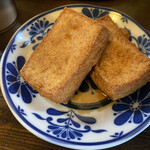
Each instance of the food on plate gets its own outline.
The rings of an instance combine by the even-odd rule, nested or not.
[[[89,74],[84,80],[77,91],[76,92],[71,99],[68,104],[68,106],[78,109],[86,110],[89,109],[93,109],[97,108],[102,107],[112,102],[113,101],[106,96],[108,95],[106,95],[99,89],[98,88],[94,83],[90,77]],[[122,28],[119,28],[123,35],[128,39],[129,39],[129,33],[126,29]]]
[[[112,99],[115,100],[125,97],[134,92],[144,85],[149,81],[150,81],[150,59],[138,49],[124,36],[124,32],[120,31],[116,24],[113,22],[111,18],[107,15],[97,20],[99,22],[103,24],[109,31],[109,37],[111,40],[110,44],[108,45],[107,49],[99,61],[96,65],[91,73],[91,77],[97,86],[108,96]]]
[[[96,21],[89,18],[73,10],[68,8],[64,8],[64,9],[53,26],[52,28],[39,45],[25,64],[20,72],[24,80],[33,88],[38,91],[40,95],[49,98],[53,101],[59,103],[67,103],[72,98],[73,101],[74,102],[79,101],[73,97],[73,95],[89,72],[91,77],[100,90],[110,98],[116,100],[124,97],[134,92],[141,87],[147,83],[150,79],[150,59],[133,45],[128,39],[129,35],[128,31],[124,29],[117,26],[108,15],[101,18]],[[79,94],[81,99],[82,95]],[[96,101],[92,99],[92,101]]]
[[[108,30],[102,25],[98,22],[87,17],[69,8],[65,8],[58,18],[55,24],[36,49],[20,71],[21,75],[26,82],[34,89],[38,91],[40,95],[49,98],[53,101],[59,103],[67,103],[73,95],[80,85],[83,80],[89,72],[93,66],[97,63],[101,56],[101,55],[106,48],[105,48],[108,43]]]
[[[129,35],[130,36],[128,31],[127,30],[123,28],[119,28],[119,29],[124,36],[128,39],[129,39]]]

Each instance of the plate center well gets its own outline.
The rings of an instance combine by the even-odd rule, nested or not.
[[[104,106],[110,103],[111,102],[113,101],[107,97],[104,93],[102,93],[92,80],[89,76],[89,74],[82,83],[77,91],[76,91],[74,95],[71,99],[66,106],[72,108],[76,109],[85,110],[96,109]]]

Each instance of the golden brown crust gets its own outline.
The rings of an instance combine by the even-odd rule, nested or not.
[[[115,23],[113,23],[113,22],[109,16],[106,16],[101,19],[97,20],[100,22],[106,27],[107,27],[111,35],[112,39],[112,40],[106,51],[106,52],[94,68],[92,74],[91,72],[91,76],[94,81],[99,88],[107,95],[112,99],[114,100],[122,98],[134,92],[141,87],[147,83],[150,79],[150,60],[146,55],[141,52],[127,39],[125,37],[119,29]]]
[[[50,31],[45,37],[41,43],[37,48],[21,70],[21,76],[25,79],[27,83],[39,92],[42,96],[50,98],[53,101],[59,103],[67,103],[79,86],[92,67],[96,64],[100,57],[107,44],[108,34],[108,30],[98,22],[91,19],[85,16],[70,9],[65,8]]]
[[[127,30],[123,28],[119,28],[119,29],[124,36],[128,39],[129,39],[129,35],[130,36],[128,31]]]

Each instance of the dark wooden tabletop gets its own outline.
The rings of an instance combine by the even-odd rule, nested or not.
[[[18,13],[18,16],[15,25],[10,29],[5,32],[0,34],[0,52],[2,53],[11,37],[16,30],[25,22],[34,16],[40,13],[54,8],[62,5],[71,4],[91,4],[101,6],[109,7],[120,11],[125,13],[133,18],[138,22],[146,29],[150,31],[150,0],[93,0],[95,1],[89,0],[90,1],[84,0],[83,1],[77,0],[59,0],[61,1],[53,0],[15,0],[16,5]],[[0,91],[0,150],[53,150],[58,149],[63,150],[67,149],[44,141],[35,136],[22,126],[15,118],[10,111]],[[129,141],[123,144],[109,149],[112,150],[146,150],[150,149],[150,126],[147,129]]]

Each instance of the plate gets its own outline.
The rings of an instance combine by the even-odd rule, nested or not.
[[[19,71],[35,49],[56,21],[57,18],[65,6],[63,6],[40,14],[31,19],[22,26],[18,30],[11,39],[2,57],[1,64],[1,88],[5,99],[12,113],[21,124],[32,133],[42,139],[54,144],[65,147],[75,149],[102,149],[112,147],[118,145],[127,141],[134,137],[150,125],[150,83],[148,83],[136,92],[120,100],[111,103],[104,107],[91,110],[80,110],[71,108],[61,104],[57,104],[41,96],[26,83],[20,76]],[[109,8],[87,5],[69,5],[66,6],[77,11],[91,18],[96,19],[108,14],[109,14],[115,23],[120,27],[126,28],[129,32],[130,36],[130,41],[134,43],[141,51],[150,57],[150,34],[134,20],[125,14]]]

